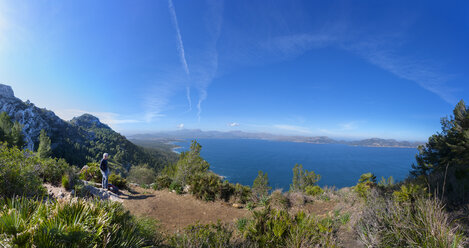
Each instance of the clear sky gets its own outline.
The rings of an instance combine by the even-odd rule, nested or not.
[[[461,99],[469,100],[469,1],[280,1],[272,0],[200,1],[196,0],[98,1],[12,1],[0,0],[0,83],[11,85],[17,97],[53,111],[66,120],[86,112],[93,114],[122,134],[178,129],[227,130],[259,131],[283,134],[318,135],[350,139],[376,137],[415,140],[423,140],[440,129],[440,118],[450,114],[455,104]]]

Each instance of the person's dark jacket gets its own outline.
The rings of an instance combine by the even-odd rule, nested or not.
[[[108,167],[108,161],[106,159],[102,159],[100,163],[100,170],[105,171],[107,171]]]

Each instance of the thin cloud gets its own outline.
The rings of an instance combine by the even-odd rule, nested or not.
[[[172,0],[168,0],[168,6],[171,17],[172,22],[177,34],[177,47],[181,64],[188,78],[190,78],[190,73],[185,54],[185,51],[179,26],[175,9]],[[186,96],[188,103],[189,107],[187,111],[189,113],[192,109],[192,102],[190,94],[190,85],[189,85],[187,86],[186,87]]]
[[[178,127],[176,128],[180,129],[184,129],[184,124],[182,123],[176,126]]]
[[[399,56],[395,49],[385,47],[378,41],[374,41],[374,43],[359,43],[351,45],[347,49],[356,53],[367,60],[371,63],[395,75],[400,78],[415,82],[422,88],[435,94],[445,101],[453,105],[458,100],[454,95],[455,90],[448,86],[448,83],[454,76],[440,72],[437,66],[435,66],[426,61],[410,57]]]
[[[305,127],[298,126],[292,125],[274,125],[273,127],[277,129],[286,130],[286,131],[290,131],[307,134],[311,134],[312,133],[310,129]]]
[[[357,122],[353,121],[350,122],[339,124],[340,130],[344,131],[348,131],[352,130],[357,129]]]
[[[177,44],[180,60],[184,70],[188,76],[190,73],[187,63],[185,55],[184,47],[180,30],[178,23],[176,12],[173,4],[172,0],[168,0],[168,7],[171,15],[171,19],[177,34]]]
[[[232,122],[227,125],[231,127],[236,127],[240,126],[240,124],[236,122]]]

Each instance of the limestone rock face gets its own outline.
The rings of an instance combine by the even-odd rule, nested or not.
[[[10,98],[14,98],[14,93],[11,87],[11,86],[6,85],[2,84],[0,84],[0,97]]]
[[[6,112],[11,117],[13,121],[16,121],[23,125],[23,133],[25,137],[26,144],[26,148],[33,151],[39,140],[40,131],[44,129],[49,137],[52,137],[52,149],[63,143],[63,140],[70,136],[81,137],[85,137],[89,136],[82,131],[77,127],[61,119],[51,111],[43,108],[39,108],[28,101],[24,102],[18,98],[15,97],[12,89],[9,85],[0,84],[0,112]]]

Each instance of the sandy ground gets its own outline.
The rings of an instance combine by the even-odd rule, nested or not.
[[[213,202],[206,202],[197,199],[190,194],[178,195],[167,190],[157,191],[133,187],[131,191],[123,191],[120,196],[124,201],[124,205],[133,215],[151,217],[159,220],[165,232],[176,232],[181,231],[187,226],[198,222],[202,224],[215,223],[219,220],[226,223],[234,222],[236,219],[249,216],[250,212],[245,209],[239,209],[234,207],[227,203],[219,201]]]

